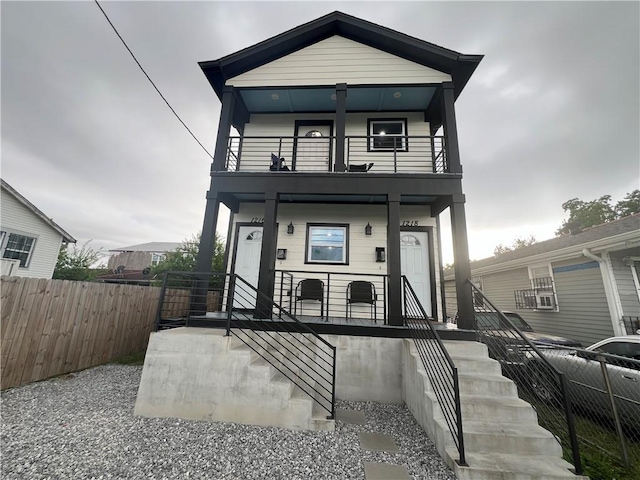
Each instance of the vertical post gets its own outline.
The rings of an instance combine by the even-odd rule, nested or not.
[[[454,266],[456,290],[458,313],[458,327],[464,329],[474,329],[474,314],[472,293],[470,284],[466,281],[471,279],[471,273],[468,249],[468,244],[464,203],[464,195],[460,194],[453,195],[450,209],[454,254]]]
[[[222,106],[220,115],[218,131],[216,141],[216,146],[214,152],[214,158],[211,171],[224,171],[225,167],[225,160],[227,155],[228,141],[232,124],[236,100],[235,95],[234,87],[230,86],[226,86],[223,91],[222,98]]]
[[[443,123],[444,131],[447,142],[447,147],[448,173],[462,173],[462,169],[460,159],[454,101],[454,86],[452,82],[443,82],[442,101]]]
[[[208,272],[210,272],[215,248],[215,239],[217,219],[219,210],[219,201],[217,192],[210,190],[207,194],[207,202],[206,207],[195,270],[203,274],[202,277],[195,279],[193,285],[189,312],[193,315],[205,315],[207,310],[206,301],[208,288],[209,278]]]
[[[346,116],[346,107],[347,85],[346,83],[336,84],[336,154],[334,170],[336,172],[345,172],[345,138]]]
[[[403,325],[402,309],[402,290],[400,242],[400,193],[388,194],[387,201],[387,218],[388,222],[387,237],[387,265],[389,277],[389,324],[397,326]]]
[[[574,419],[571,407],[568,390],[566,374],[559,371],[559,379],[560,387],[563,403],[563,407],[565,411],[565,416],[567,420],[569,438],[572,451],[572,456],[576,474],[581,475],[583,473],[576,432]]]
[[[625,467],[629,468],[630,465],[628,453],[621,424],[617,410],[613,391],[604,356],[598,355],[596,358],[600,365],[602,374],[606,388],[607,395],[613,416],[617,434],[620,444],[623,460]]]
[[[276,256],[277,219],[278,201],[278,194],[275,192],[265,192],[265,206],[261,254],[258,283],[258,295],[255,313],[255,318],[262,318],[266,319],[271,318],[273,301],[274,279]]]

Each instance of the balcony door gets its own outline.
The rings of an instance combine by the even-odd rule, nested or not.
[[[332,170],[331,160],[332,130],[332,121],[297,121],[295,129],[295,146],[293,164],[294,170],[299,171],[319,171],[326,172]]]
[[[430,263],[428,241],[428,232],[411,231],[413,232],[401,232],[401,273],[406,276],[418,298],[427,315],[432,316],[430,267]]]

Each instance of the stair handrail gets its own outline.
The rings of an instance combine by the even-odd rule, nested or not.
[[[416,346],[424,368],[428,376],[443,413],[447,426],[452,436],[460,457],[457,463],[462,466],[467,466],[465,454],[458,370],[442,341],[436,329],[432,326],[422,305],[406,276],[402,274],[403,288],[404,319]],[[451,402],[450,393],[445,391],[444,379],[439,378],[438,374],[448,374],[440,368],[438,372],[434,371],[438,366],[432,357],[430,362],[424,349],[429,347],[425,342],[435,340],[437,347],[437,353],[442,356],[450,370],[450,384],[453,390],[453,406]],[[409,299],[417,309],[418,319],[409,315]],[[430,332],[432,339],[426,335],[425,330]],[[455,416],[455,421],[450,417]],[[414,321],[419,320],[419,324]]]
[[[231,306],[239,290],[238,286],[254,294],[256,299],[269,304],[272,314],[274,309],[281,322],[277,323],[267,319],[254,320],[248,316],[243,317],[231,310],[228,316],[227,331],[232,334],[250,348],[314,400],[314,395],[307,390],[311,390],[330,404],[330,408],[318,401],[318,405],[330,414],[328,418],[335,419],[335,397],[336,347],[323,338],[314,331],[252,285],[243,278],[235,274],[231,274],[231,284],[229,292]],[[326,386],[319,381],[321,390],[317,389],[274,355],[267,349],[270,359],[261,353],[260,347],[256,348],[249,344],[253,339],[242,330],[242,325],[248,325],[252,331],[270,332],[275,334],[290,333],[297,333],[310,335],[318,342],[328,347],[329,351],[321,349],[314,352],[328,367],[324,367],[316,362],[319,371],[299,356],[295,356],[306,367],[331,387]],[[290,338],[282,337],[283,343],[274,337],[267,335],[268,339],[260,337],[270,347],[275,347],[268,341],[272,340],[290,354],[297,354],[288,348],[286,343],[310,360],[315,360],[300,348],[312,349],[299,340],[296,345]],[[285,325],[291,327],[295,326],[297,331],[286,330]],[[241,338],[236,330],[240,330],[246,338]],[[268,324],[272,325],[270,330],[263,328]],[[326,356],[321,358],[320,353]],[[298,363],[297,367],[302,368]]]
[[[472,289],[472,298],[474,298],[474,325],[479,342],[487,339],[485,334],[484,338],[480,333],[480,331],[475,313],[487,313],[487,308],[483,305],[488,305],[493,312],[497,313],[501,321],[515,331],[527,348],[536,353],[545,365],[547,371],[553,372],[558,379],[567,426],[575,471],[576,475],[581,475],[583,472],[576,432],[575,423],[571,406],[571,401],[568,392],[566,374],[562,372],[552,364],[536,345],[530,341],[518,327],[499,309],[498,309],[470,279],[465,279]],[[482,307],[477,306],[480,298],[482,301]],[[525,361],[530,360],[527,357]],[[479,312],[480,309],[484,311]]]

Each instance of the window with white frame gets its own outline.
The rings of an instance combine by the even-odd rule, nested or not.
[[[165,254],[156,253],[152,253],[151,264],[153,266],[154,266],[158,265],[161,261],[165,260]]]
[[[305,263],[346,264],[348,264],[348,225],[341,225],[329,224],[325,225],[315,224],[307,224],[307,242]]]
[[[483,290],[483,282],[481,276],[476,276],[471,279],[472,284],[476,287],[477,291],[473,289],[473,302],[474,306],[479,308],[484,306],[484,299],[482,294]]]
[[[550,264],[546,264],[528,267],[528,274],[531,285],[531,289],[515,291],[516,308],[554,311],[558,311],[558,306],[552,269]]]
[[[368,119],[368,132],[369,138],[368,151],[408,151],[407,132],[407,119]]]
[[[11,232],[4,232],[3,230],[1,237],[1,242],[0,246],[2,253],[2,258],[7,259],[19,260],[20,264],[19,266],[24,268],[28,267],[35,246],[36,238]]]

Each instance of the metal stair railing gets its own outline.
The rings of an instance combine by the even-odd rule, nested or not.
[[[477,288],[471,281],[467,279],[472,289],[474,301],[474,323],[478,341],[486,344],[490,356],[501,363],[503,375],[514,381],[518,388],[519,395],[532,404],[536,411],[540,425],[551,431],[560,442],[566,458],[571,458],[577,475],[581,475],[583,471],[566,375],[551,364],[544,353],[545,348],[543,344],[537,345],[529,340],[524,333]],[[539,401],[542,391],[549,397],[546,401]],[[559,399],[559,409],[551,399]]]
[[[407,278],[403,274],[403,300],[405,325],[409,330],[437,399],[447,425],[459,454],[458,465],[467,466],[465,455],[458,371],[437,332],[430,323],[428,317]]]

